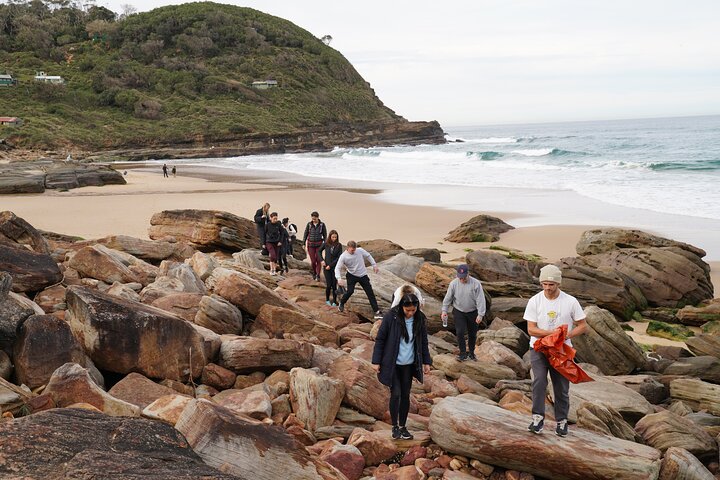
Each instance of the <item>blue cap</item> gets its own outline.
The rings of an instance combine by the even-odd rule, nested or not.
[[[466,278],[468,275],[469,268],[467,264],[462,264],[457,267],[457,277],[460,278]]]

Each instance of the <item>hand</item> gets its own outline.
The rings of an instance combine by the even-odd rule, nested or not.
[[[338,280],[338,285],[344,287],[346,286],[346,284],[345,280],[341,279]]]
[[[325,270],[330,270],[330,266],[325,266]]]
[[[278,241],[277,246],[282,246],[282,244],[283,243],[279,242]]]
[[[373,265],[373,269],[374,273],[378,274],[377,273],[379,272],[379,267],[377,265]]]
[[[376,373],[379,373],[380,369],[380,365],[378,364],[373,364],[372,366]]]
[[[447,320],[448,318],[448,314],[446,312],[442,312],[441,315],[441,320]]]
[[[430,365],[424,364],[423,367],[423,373],[426,375],[430,373]]]
[[[476,323],[479,325],[483,324],[482,323],[482,317],[478,315],[476,319]]]

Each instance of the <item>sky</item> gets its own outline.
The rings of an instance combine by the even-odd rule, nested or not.
[[[384,104],[409,120],[438,120],[444,126],[456,126],[720,114],[720,0],[669,1],[665,0],[457,0],[444,2],[420,0],[367,0],[352,2],[332,0],[233,0],[221,2],[253,8],[291,21],[318,36],[332,35],[331,46],[341,52],[371,85]],[[143,12],[161,6],[186,2],[161,0],[100,0],[96,2],[120,13],[127,4]]]

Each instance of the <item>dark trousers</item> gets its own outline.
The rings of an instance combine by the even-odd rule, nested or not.
[[[465,338],[467,334],[467,354],[474,354],[474,350],[476,345],[478,326],[476,322],[478,311],[476,310],[469,312],[463,312],[453,307],[453,315],[460,354],[462,355],[466,353],[466,342]]]
[[[532,388],[532,413],[540,415],[544,417],[545,413],[545,399],[549,372],[552,382],[554,397],[554,403],[555,417],[557,421],[566,420],[568,417],[570,403],[569,398],[569,381],[552,367],[545,355],[531,348],[530,353],[531,367],[533,375]]]
[[[278,264],[281,270],[285,269],[285,271],[289,269],[288,265],[287,256],[287,248],[283,246],[279,247],[277,248],[279,248],[278,257]]]
[[[315,246],[315,247],[308,245],[307,249],[307,253],[310,259],[311,267],[313,274],[319,276],[320,274],[320,270],[321,266],[320,261],[318,257],[318,250],[320,246]]]
[[[265,228],[264,224],[256,224],[256,228],[258,235],[260,239],[261,249],[267,248],[265,246],[266,241]]]
[[[334,303],[337,303],[337,280],[334,274],[334,269],[323,269],[326,285],[325,293],[326,295],[326,300],[330,300],[330,295],[332,292],[332,298]]]
[[[412,383],[414,364],[408,365],[395,365],[395,370],[393,376],[389,406],[391,420],[393,426],[405,426],[410,408],[410,394]]]
[[[356,284],[359,283],[365,292],[372,308],[373,312],[377,312],[379,309],[375,295],[368,276],[358,277],[353,275],[348,272],[346,275],[347,285],[347,291],[341,300],[341,304],[345,304],[353,294]]]

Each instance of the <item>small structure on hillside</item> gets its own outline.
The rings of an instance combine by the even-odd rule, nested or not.
[[[13,86],[17,85],[17,79],[13,78],[12,75],[8,74],[0,74],[0,86]]]
[[[35,74],[34,80],[40,82],[56,84],[64,84],[64,79],[60,76],[51,76],[47,75],[44,71],[40,71]]]
[[[17,126],[22,125],[23,122],[22,119],[15,117],[0,117],[0,125],[6,125]]]
[[[251,85],[252,88],[263,90],[271,88],[278,87],[278,82],[275,80],[266,80],[264,81],[254,81]]]

